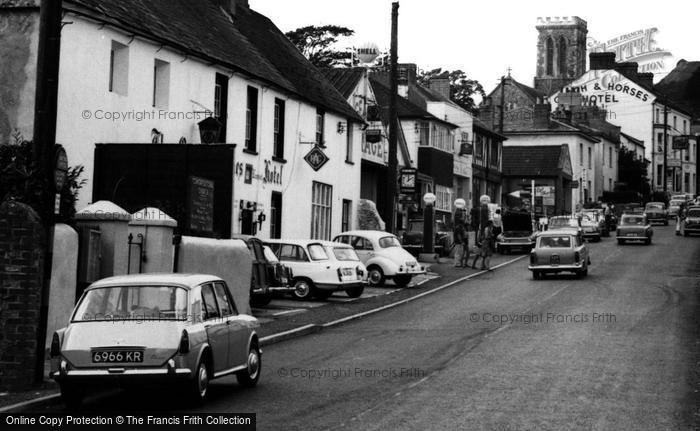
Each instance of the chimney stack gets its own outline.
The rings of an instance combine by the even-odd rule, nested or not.
[[[435,92],[438,93],[448,100],[450,100],[450,84],[449,75],[446,71],[445,73],[431,79],[429,83],[429,88]]]
[[[615,65],[615,69],[624,76],[633,81],[636,81],[638,78],[638,62],[620,62]]]
[[[490,127],[492,127],[493,123],[493,107],[492,102],[490,97],[485,97],[478,111],[478,118]]]
[[[597,52],[595,53],[590,53],[589,58],[590,70],[611,70],[615,69],[615,58],[616,56],[614,52]]]
[[[409,88],[410,85],[415,85],[416,83],[417,65],[413,63],[399,63],[398,66],[398,93],[401,97],[408,98]]]
[[[644,72],[646,73],[639,73],[637,74],[638,80],[638,82],[644,86],[650,87],[654,87],[653,86],[654,73],[648,72]]]
[[[237,9],[248,10],[249,8],[249,4],[248,0],[218,0],[219,6],[222,8],[233,17],[237,16]]]
[[[534,106],[533,121],[533,125],[534,129],[548,129],[549,127],[551,115],[551,105],[548,103],[546,103],[542,100],[538,100],[538,103]]]

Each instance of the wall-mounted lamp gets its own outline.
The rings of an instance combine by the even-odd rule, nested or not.
[[[341,134],[345,132],[346,128],[346,123],[341,121],[339,123],[338,121],[337,132],[339,134]]]

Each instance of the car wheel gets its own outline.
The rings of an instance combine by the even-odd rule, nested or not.
[[[84,394],[83,390],[75,387],[65,383],[60,385],[61,398],[66,405],[69,409],[73,409],[81,407],[83,402]]]
[[[371,286],[382,286],[385,281],[385,277],[383,272],[381,268],[377,266],[371,266],[368,270],[368,281]]]
[[[364,286],[357,286],[359,287],[354,287],[346,290],[346,293],[348,297],[353,298],[357,298],[361,296],[364,290]]]
[[[209,369],[204,356],[198,364],[195,375],[191,382],[190,381],[189,395],[192,401],[196,403],[202,403],[206,398],[208,394],[209,380],[210,380]]]
[[[272,293],[267,293],[265,294],[251,294],[250,301],[251,307],[257,307],[255,308],[263,307],[267,305],[271,302],[272,298]]]
[[[617,240],[618,244],[618,245],[622,245],[624,244],[624,240],[620,239]]]
[[[396,275],[393,280],[396,285],[403,288],[407,286],[410,282],[412,278],[412,276],[411,275],[407,275],[403,274],[405,275]]]
[[[542,277],[542,273],[539,271],[538,270],[534,270],[533,272],[532,270],[532,276],[534,280],[540,280]]]
[[[646,245],[650,245],[652,240],[650,239],[652,238],[647,238],[646,240],[645,238],[644,244]]]
[[[669,224],[668,220],[665,220],[664,223],[665,226],[668,226]]]
[[[247,358],[246,369],[237,372],[236,375],[237,380],[240,385],[248,388],[256,386],[257,383],[260,377],[260,373],[262,364],[260,350],[257,344],[253,344],[250,349]]]
[[[686,237],[690,236],[688,235],[690,234],[686,231],[684,231],[683,235]]]
[[[312,294],[313,284],[309,281],[304,279],[300,279],[295,282],[294,287],[292,294],[295,299],[301,300],[305,300],[310,298]]]

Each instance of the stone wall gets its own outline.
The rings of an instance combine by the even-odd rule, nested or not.
[[[37,359],[36,354],[37,332],[39,328],[44,257],[43,249],[44,231],[38,215],[27,205],[12,201],[0,204],[0,391],[27,389],[34,381],[34,369]]]

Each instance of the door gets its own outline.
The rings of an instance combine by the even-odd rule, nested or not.
[[[271,205],[270,238],[273,239],[281,239],[282,209],[282,193],[273,191],[271,195]]]
[[[213,286],[210,282],[201,286],[201,290],[204,325],[212,352],[214,373],[230,368],[229,363],[229,320],[222,318],[222,314],[217,301]]]
[[[253,211],[249,209],[241,209],[241,234],[246,235],[255,235],[255,228],[253,220]]]
[[[227,321],[228,335],[228,363],[225,370],[245,364],[247,357],[247,343],[251,330],[243,322],[240,316],[239,316],[230,292],[225,283],[221,282],[214,282],[214,289],[217,301],[220,305],[223,319]]]

